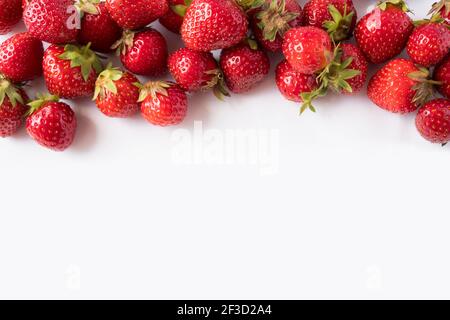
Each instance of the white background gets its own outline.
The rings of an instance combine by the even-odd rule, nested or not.
[[[0,140],[0,298],[100,298],[199,299],[234,298],[271,299],[286,298],[450,298],[449,215],[448,210],[450,149],[430,144],[420,137],[414,126],[414,115],[402,116],[390,114],[372,105],[364,92],[354,97],[330,96],[317,103],[318,113],[298,116],[298,105],[283,99],[276,89],[272,75],[253,92],[218,102],[210,92],[192,96],[187,120],[177,128],[152,127],[138,116],[127,120],[106,119],[88,100],[71,102],[78,115],[79,129],[74,145],[65,153],[56,153],[42,148],[29,138],[23,128],[16,137]],[[227,133],[239,135],[240,130],[248,130],[260,142],[249,142],[246,154]],[[419,18],[424,17],[434,0],[410,0],[409,4]],[[373,1],[355,1],[360,17]],[[178,38],[164,31],[172,50],[180,46]],[[194,162],[173,154],[181,150],[195,154]],[[192,147],[175,139],[192,133]],[[210,151],[224,149],[234,151],[211,158]],[[194,129],[194,121],[202,121],[203,133]],[[41,81],[32,86],[42,91]]]

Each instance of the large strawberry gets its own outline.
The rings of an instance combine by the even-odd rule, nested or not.
[[[139,111],[139,105],[138,101],[139,97],[139,80],[133,75],[127,72],[123,72],[117,68],[113,68],[110,64],[99,76],[96,82],[96,87],[94,97],[97,106],[102,113],[110,117],[114,117],[123,118],[131,116]]]
[[[408,9],[403,0],[392,0],[382,2],[372,11],[363,17],[356,26],[355,35],[356,40],[359,46],[371,63],[381,63],[385,62],[401,53],[407,44],[408,39],[414,28],[411,18],[407,15]]]
[[[428,99],[433,95],[433,89],[432,85],[436,83],[428,79],[429,73],[427,69],[417,67],[412,61],[404,59],[396,59],[391,61],[375,74],[369,82],[368,91],[369,98],[379,107],[391,112],[398,113],[407,113],[415,111],[419,107],[425,104]]]
[[[59,102],[58,96],[43,95],[39,95],[37,99],[29,103],[30,108],[29,115],[26,121],[26,126],[28,133],[36,142],[45,147],[55,151],[64,151],[71,145],[75,137],[77,125],[77,120],[74,112],[67,103]]]
[[[179,34],[183,20],[185,14],[188,8],[192,1],[193,0],[169,0],[170,10],[163,16],[159,20],[160,23],[169,30],[175,33]]]
[[[445,97],[449,99],[450,99],[450,55],[449,54],[436,68],[435,67],[433,79],[439,82],[438,89],[441,94]]]
[[[42,75],[42,64],[44,49],[41,41],[29,35],[29,33],[19,33],[11,37],[0,45],[0,72],[14,82],[18,83],[32,80]]]
[[[102,70],[102,65],[97,55],[87,46],[80,47],[73,45],[66,45],[65,47],[54,45],[47,48],[44,54],[43,66],[45,82],[50,93],[58,96],[62,98],[66,98],[70,99],[82,97],[92,96],[94,92],[95,84],[98,75]]]
[[[213,50],[227,48],[237,44],[246,37],[248,22],[244,13],[238,5],[232,0],[193,0],[186,12],[181,29],[182,38],[186,46],[191,49],[199,51],[211,51]]]
[[[21,0],[0,0],[0,35],[8,33],[14,25],[16,25],[20,20],[22,16],[22,8],[21,4],[22,4]]]
[[[26,26],[31,35],[43,41],[55,44],[64,44],[76,41],[78,31],[77,27],[78,21],[78,15],[74,6],[75,0],[28,0],[27,4],[24,9],[23,18]]]
[[[16,87],[8,80],[6,79],[0,74],[0,137],[7,137],[12,135],[19,129],[23,122],[24,116],[29,109],[26,105],[28,98],[26,94],[23,90]]]
[[[341,41],[351,37],[357,21],[357,13],[352,0],[310,0],[305,4],[302,17],[302,21],[303,25],[309,25],[325,29],[335,41]]]
[[[158,76],[163,74],[167,68],[168,48],[165,38],[156,30],[149,28],[139,32],[127,31],[129,30],[124,31],[122,39],[117,42],[113,47],[118,49],[122,63],[131,72],[139,75],[152,76]]]
[[[184,91],[175,83],[160,81],[150,82],[141,87],[139,102],[141,103],[141,112],[143,117],[152,124],[160,126],[167,126],[176,125],[182,122],[186,116],[188,103],[187,102],[187,97]]]
[[[423,138],[433,143],[447,144],[450,140],[450,100],[446,99],[437,99],[429,102],[424,107],[420,109],[416,117],[416,127]]]
[[[112,17],[122,28],[134,30],[142,28],[166,14],[169,9],[168,0],[106,0],[106,5],[109,12]]]

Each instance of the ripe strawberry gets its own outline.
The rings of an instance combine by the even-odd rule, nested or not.
[[[309,74],[303,74],[295,71],[286,60],[281,61],[276,68],[276,83],[278,88],[284,97],[291,101],[300,102],[304,102],[300,94],[311,92],[318,88],[318,84],[316,80],[316,76]]]
[[[123,118],[131,116],[139,111],[139,105],[138,101],[139,97],[139,80],[133,75],[127,72],[122,72],[117,68],[113,68],[110,64],[99,76],[96,82],[96,87],[94,97],[97,106],[101,112],[110,117],[114,117]]]
[[[43,66],[45,82],[50,93],[58,96],[62,98],[72,99],[81,97],[92,96],[94,92],[95,84],[98,75],[102,70],[102,65],[96,54],[86,46],[81,47],[73,45],[67,45],[63,47],[55,45],[51,45],[47,49],[44,54]]]
[[[239,6],[232,0],[193,0],[186,12],[181,29],[181,36],[187,48],[198,51],[209,51],[231,47],[237,44],[246,37],[248,22],[246,16]]]
[[[186,116],[187,112],[187,97],[184,91],[175,83],[160,81],[150,82],[141,87],[139,102],[141,103],[141,112],[143,117],[149,122],[155,125],[162,126],[167,126],[176,125],[182,122]]]
[[[225,49],[221,52],[220,61],[220,65],[224,75],[225,81],[229,89],[234,93],[243,93],[249,91],[262,81],[268,75],[270,68],[270,60],[265,52],[257,48],[257,44],[253,42],[247,43],[245,42],[233,47]]]
[[[37,99],[29,103],[30,109],[29,115],[26,121],[26,127],[29,135],[41,145],[55,151],[65,151],[72,143],[75,136],[77,126],[77,122],[75,114],[69,105],[59,101],[58,96],[43,95],[39,95]]]
[[[428,79],[429,74],[427,69],[416,67],[412,61],[404,59],[396,59],[391,61],[375,74],[369,82],[368,91],[369,98],[378,106],[388,111],[396,113],[407,113],[415,111],[419,107],[423,105],[433,93],[432,84],[436,83]]]
[[[368,68],[369,64],[366,58],[360,49],[355,45],[347,43],[341,44],[342,53],[341,62],[344,62],[351,58],[351,62],[346,68],[351,70],[355,70],[359,72],[359,74],[354,76],[347,79],[346,80],[350,87],[351,91],[343,89],[339,90],[342,94],[350,94],[359,92],[364,86],[366,82],[368,73]]]
[[[156,30],[150,28],[139,32],[134,32],[126,30],[124,31],[122,39],[117,42],[113,47],[118,49],[122,63],[129,71],[136,74],[148,76],[158,76],[163,74],[166,72],[167,66],[168,50],[165,38]]]
[[[112,51],[111,47],[121,38],[122,30],[112,18],[107,10],[104,2],[98,3],[99,0],[83,0],[86,2],[80,2],[80,9],[83,13],[81,21],[81,28],[78,37],[78,43],[85,45],[91,42],[91,47],[93,50],[105,53]]]
[[[381,3],[371,12],[363,17],[357,24],[355,32],[355,37],[358,45],[371,63],[381,63],[385,62],[401,53],[407,44],[408,39],[414,28],[412,21],[407,14],[408,9],[403,0],[390,0]]]
[[[449,55],[435,68],[434,73],[434,80],[438,81],[440,83],[438,87],[439,92],[445,97],[450,99],[450,55]]]
[[[302,17],[302,21],[303,25],[309,25],[325,29],[335,41],[341,41],[351,37],[357,21],[357,13],[352,0],[310,0],[305,5]]]
[[[29,35],[29,33],[19,33],[8,39],[0,45],[0,72],[12,81],[18,83],[32,80],[42,75],[42,65],[44,49],[41,41]]]
[[[407,46],[408,53],[412,61],[425,67],[429,67],[437,64],[444,59],[450,50],[450,30],[446,24],[439,22],[435,22],[431,21],[426,21],[414,30],[409,39]]]
[[[28,0],[28,3],[25,7],[23,17],[26,27],[31,35],[43,41],[55,44],[63,44],[75,42],[78,34],[77,23],[77,17],[75,8],[71,9],[75,2],[74,0]]]
[[[289,63],[296,71],[301,73],[312,74],[322,70],[331,60],[332,42],[330,36],[323,30],[319,28],[310,26],[308,27],[299,27],[291,29],[285,34],[282,47],[284,56]]]
[[[16,25],[20,21],[22,17],[22,13],[21,0],[0,0],[0,35],[8,33],[14,25]]]
[[[429,11],[429,15],[438,15],[443,18],[448,22],[450,22],[450,0],[439,0],[438,2],[434,3],[430,12]]]
[[[420,109],[416,117],[416,127],[423,138],[433,143],[447,144],[450,140],[450,100],[444,99],[437,99],[429,102],[424,107]]]
[[[13,135],[19,129],[23,122],[24,117],[29,108],[26,105],[28,98],[26,94],[23,90],[16,87],[8,80],[6,79],[0,74],[0,137],[8,137]]]
[[[168,12],[158,20],[164,27],[173,32],[179,34],[183,20],[185,14],[188,8],[192,1],[193,0],[169,0],[169,4],[170,8]]]
[[[168,0],[106,0],[106,6],[112,18],[124,29],[136,30],[144,27],[166,14],[168,12],[169,8]]]

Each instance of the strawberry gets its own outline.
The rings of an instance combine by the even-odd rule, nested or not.
[[[283,38],[284,34],[291,28],[300,26],[302,9],[296,0],[266,0],[256,11],[252,16],[251,20],[251,27],[256,39],[264,49],[274,52],[281,50]]]
[[[220,65],[224,75],[227,86],[234,93],[241,93],[249,91],[262,81],[268,74],[270,69],[270,60],[265,52],[257,48],[256,42],[249,41],[249,43],[244,42],[234,47],[225,49],[221,52],[220,59]]]
[[[12,81],[17,83],[29,81],[41,76],[42,74],[42,64],[44,51],[42,42],[36,38],[32,37],[29,33],[19,33],[8,39],[0,45],[0,72]]]
[[[434,80],[439,82],[438,91],[445,97],[450,99],[450,54],[435,68],[434,73]]]
[[[407,44],[408,39],[414,28],[412,21],[407,14],[408,9],[403,0],[392,0],[382,2],[372,11],[361,19],[356,26],[355,37],[358,45],[364,53],[370,62],[378,64],[387,61],[401,53]]]
[[[308,25],[326,29],[334,41],[341,41],[351,37],[356,24],[357,17],[357,13],[352,0],[310,0],[305,4],[302,19],[302,24],[306,26]]]
[[[282,47],[283,53],[290,65],[298,72],[308,74],[312,74],[322,70],[331,60],[332,42],[330,36],[323,30],[316,27],[309,26],[307,27],[299,27],[291,29],[285,34]]]
[[[135,32],[126,30],[123,34],[122,39],[117,42],[113,47],[118,49],[122,63],[130,71],[136,74],[148,76],[158,76],[164,74],[167,68],[168,48],[165,38],[156,30],[150,28],[139,32]]]
[[[169,0],[169,4],[170,8],[168,12],[163,16],[158,21],[166,28],[174,33],[179,34],[183,20],[185,14],[190,4],[191,4],[192,0]]]
[[[181,36],[187,48],[198,51],[209,51],[231,47],[237,44],[246,37],[248,22],[244,13],[238,5],[232,0],[193,0],[186,12],[181,29]]]
[[[0,35],[8,33],[14,25],[15,25],[21,20],[22,16],[22,11],[21,0],[0,0]]]
[[[131,116],[139,111],[139,105],[138,101],[139,97],[139,80],[133,75],[127,72],[123,72],[117,68],[113,68],[110,64],[99,76],[96,82],[96,87],[94,97],[97,106],[102,113],[110,117],[114,117],[123,118]]]
[[[111,47],[121,38],[122,30],[112,18],[107,10],[104,2],[99,3],[99,0],[80,0],[79,4],[80,9],[83,14],[81,21],[81,28],[78,37],[78,43],[85,45],[91,42],[91,48],[96,51],[106,53],[112,51]]]
[[[296,71],[290,65],[286,60],[281,61],[276,68],[276,83],[279,90],[285,98],[292,101],[299,102],[304,102],[300,94],[314,91],[318,86],[315,75],[307,74],[303,74]]]
[[[106,6],[112,18],[124,29],[128,29],[133,30],[140,29],[148,25],[152,22],[163,16],[168,12],[169,8],[168,0],[106,0]]]
[[[29,108],[26,105],[28,98],[26,94],[23,90],[16,87],[8,80],[6,79],[0,74],[0,137],[8,137],[13,135],[19,129],[23,122],[24,117]]]
[[[423,138],[433,143],[447,144],[450,140],[450,100],[446,99],[436,99],[427,103],[424,107],[420,109],[416,117],[416,127]]]
[[[141,87],[139,101],[141,104],[141,112],[143,117],[149,122],[155,125],[162,126],[167,126],[176,125],[182,122],[186,116],[187,112],[187,97],[184,91],[175,83],[160,81],[150,82]]]
[[[351,70],[358,70],[359,74],[347,79],[346,80],[351,88],[351,90],[340,90],[338,91],[344,94],[350,94],[359,92],[363,88],[365,84],[367,79],[368,71],[369,64],[366,58],[358,46],[352,44],[346,43],[341,44],[342,53],[341,62],[348,61],[348,59],[351,59],[351,63],[346,67]]]
[[[51,45],[47,49],[44,54],[43,66],[45,82],[50,93],[60,97],[70,99],[90,96],[94,93],[95,83],[98,75],[102,70],[102,65],[96,54],[87,46],[80,47],[73,45],[67,45],[63,47],[55,45]]]
[[[37,99],[29,103],[30,109],[26,122],[27,133],[37,142],[41,145],[55,151],[64,151],[72,144],[76,133],[77,123],[75,114],[67,103],[59,102],[58,96],[43,95],[39,95]]]
[[[78,34],[77,23],[77,16],[74,5],[75,1],[73,0],[29,0],[24,10],[23,17],[26,27],[31,35],[43,41],[55,44],[63,44],[75,42]]]
[[[450,22],[450,0],[439,0],[439,1],[433,4],[432,8],[429,13],[429,15],[438,15],[443,18],[448,22]]]
[[[429,73],[427,69],[416,67],[412,61],[404,59],[396,59],[391,61],[375,74],[370,81],[368,87],[368,96],[378,106],[388,111],[396,113],[407,113],[415,111],[419,107],[423,105],[433,93],[433,89],[432,85],[437,83],[428,79]]]
[[[425,67],[429,67],[437,64],[442,60],[443,60],[450,50],[450,30],[448,26],[442,22],[435,21],[434,18],[429,21],[425,21],[415,29],[408,40],[407,51],[412,61]]]

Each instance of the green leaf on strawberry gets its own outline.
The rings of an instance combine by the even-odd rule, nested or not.
[[[23,99],[16,86],[15,86],[8,80],[2,75],[0,73],[0,106],[3,105],[5,98],[8,98],[13,107],[16,107],[17,103],[23,104],[24,103]]]
[[[80,67],[82,76],[85,82],[87,82],[92,71],[94,71],[98,73],[102,72],[103,68],[102,64],[98,56],[90,48],[90,42],[88,45],[81,47],[75,45],[69,44],[64,47],[64,53],[58,56],[61,59],[70,61],[71,68]]]

